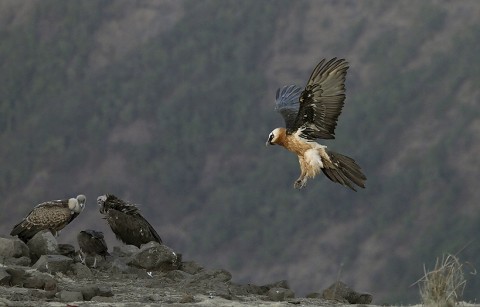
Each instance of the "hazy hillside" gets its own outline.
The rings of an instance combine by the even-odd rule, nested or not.
[[[259,283],[287,279],[298,294],[321,290],[333,282],[341,271],[341,278],[356,289],[373,293],[375,302],[402,303],[418,302],[418,287],[410,285],[422,276],[423,266],[432,267],[436,257],[462,250],[458,257],[480,269],[479,219],[480,137],[480,39],[480,2],[472,1],[80,1],[27,1],[5,0],[0,2],[0,192],[1,196],[0,233],[8,234],[13,224],[40,201],[87,194],[87,208],[78,219],[62,232],[60,241],[73,243],[78,230],[92,228],[106,232],[110,246],[118,244],[96,210],[95,198],[108,192],[142,205],[142,210],[168,245],[191,259],[230,270],[241,281]],[[332,149],[355,158],[368,176],[367,189],[354,193],[320,176],[300,192],[292,189],[299,172],[297,158],[279,147],[264,148],[270,130],[283,124],[281,116],[272,110],[276,88],[291,83],[303,85],[320,58],[345,57],[349,62],[346,104],[336,131],[337,140],[324,142]],[[478,301],[479,277],[469,275],[465,298]]]

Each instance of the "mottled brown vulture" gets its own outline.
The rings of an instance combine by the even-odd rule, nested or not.
[[[27,242],[37,233],[42,230],[48,229],[56,236],[58,235],[59,231],[75,219],[83,210],[85,206],[86,200],[85,195],[79,195],[75,198],[48,201],[38,204],[23,220],[14,226],[10,234],[12,236],[18,236],[22,241]]]
[[[140,213],[138,207],[134,204],[129,203],[111,194],[107,194],[97,197],[97,203],[100,208],[100,213],[103,214],[105,219],[116,236],[120,240],[126,244],[139,247],[143,244],[153,241],[155,241],[162,244],[162,240],[155,230],[150,224]]]

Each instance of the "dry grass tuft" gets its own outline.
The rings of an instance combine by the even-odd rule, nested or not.
[[[437,258],[434,270],[429,272],[427,272],[424,266],[424,276],[418,281],[420,288],[420,294],[423,305],[428,306],[449,307],[453,306],[460,301],[462,295],[466,284],[463,271],[463,266],[458,259],[458,258],[452,255],[448,255],[447,257],[443,256],[441,261]]]

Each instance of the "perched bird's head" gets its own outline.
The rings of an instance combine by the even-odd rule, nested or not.
[[[85,207],[86,203],[86,199],[85,195],[81,194],[76,197],[78,203],[78,207],[76,207],[74,211],[77,213],[78,213],[82,212]]]
[[[85,206],[86,201],[86,197],[83,195],[79,195],[75,198],[70,198],[68,201],[68,207],[72,213],[77,213],[77,214],[82,212]]]
[[[105,203],[107,199],[107,195],[102,195],[97,198],[97,203],[100,208],[99,209],[99,210],[101,214],[105,214],[106,212]]]
[[[276,128],[270,133],[268,139],[266,143],[266,146],[271,145],[281,144],[281,141],[285,135],[285,128]]]

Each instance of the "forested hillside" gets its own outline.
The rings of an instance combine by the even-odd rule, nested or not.
[[[9,234],[11,227],[41,201],[86,194],[88,207],[59,237],[59,242],[74,243],[77,231],[88,228],[105,231],[110,247],[119,244],[101,218],[95,202],[97,195],[111,193],[141,205],[141,210],[158,231],[165,243],[183,254],[184,259],[194,259],[215,268],[225,267],[241,282],[266,283],[286,278],[298,294],[322,290],[339,277],[356,289],[372,293],[376,303],[407,303],[419,301],[418,286],[411,286],[443,253],[458,253],[460,259],[479,269],[480,195],[480,62],[480,2],[472,1],[175,1],[27,1],[5,0],[0,2],[0,183],[1,206],[0,234]],[[319,175],[300,191],[292,189],[299,172],[297,157],[279,147],[264,147],[269,132],[284,122],[273,109],[276,88],[292,82],[303,87],[319,59],[333,57],[346,58],[350,64],[347,79],[347,99],[336,130],[336,140],[323,142],[330,148],[355,158],[368,177],[366,189],[355,193]],[[466,300],[479,300],[480,279],[467,271]]]

